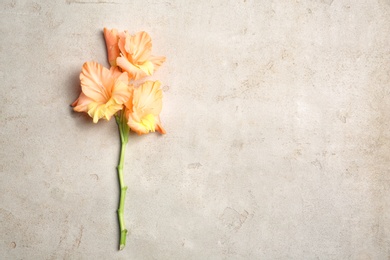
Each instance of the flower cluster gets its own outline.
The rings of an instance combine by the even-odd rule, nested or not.
[[[162,93],[159,81],[147,81],[136,84],[149,75],[150,77],[161,65],[165,61],[165,57],[152,55],[152,42],[148,33],[144,32],[140,32],[134,35],[130,35],[127,31],[119,32],[115,29],[110,30],[104,27],[104,36],[107,48],[108,60],[112,68],[108,69],[96,62],[88,62],[84,63],[80,76],[81,86],[82,91],[79,97],[72,105],[74,110],[78,112],[86,112],[92,118],[95,124],[102,118],[108,120],[119,111],[123,113],[130,129],[140,135],[157,131],[162,134],[166,133],[161,124],[159,116],[162,108]]]
[[[124,205],[127,187],[124,183],[124,156],[130,129],[140,135],[156,131],[162,134],[166,133],[161,124],[159,116],[162,108],[162,93],[160,81],[144,81],[146,77],[152,75],[161,65],[165,61],[165,57],[152,56],[152,44],[150,36],[145,32],[140,32],[132,36],[126,31],[120,33],[115,29],[109,30],[104,27],[104,33],[110,69],[104,67],[96,62],[85,62],[80,73],[81,92],[78,98],[72,104],[74,111],[88,113],[95,124],[101,119],[110,120],[114,115],[119,130],[121,145],[119,163],[117,167],[120,190],[119,206],[117,211],[120,233],[119,250],[124,249],[128,231],[125,226]]]

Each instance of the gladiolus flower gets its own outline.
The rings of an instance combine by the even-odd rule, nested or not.
[[[165,57],[161,56],[157,57],[151,55],[152,48],[152,44],[150,36],[145,32],[140,32],[132,36],[126,30],[123,35],[118,36],[118,47],[120,52],[120,56],[116,60],[116,64],[124,71],[128,72],[130,77],[132,77],[136,80],[140,79],[144,77],[152,75],[157,68],[165,61]],[[110,55],[114,55],[114,53]]]
[[[126,72],[121,73],[118,68],[113,67],[109,70],[96,62],[86,62],[83,66],[82,71],[80,74],[81,87],[82,91],[79,97],[72,105],[77,112],[86,112],[89,116],[93,118],[93,122],[97,123],[99,119],[104,118],[108,120],[118,111],[123,109],[124,102],[127,102],[131,94],[128,85],[128,76]]]
[[[159,115],[162,109],[162,93],[160,81],[147,81],[141,84],[138,80],[153,74],[165,60],[165,57],[151,56],[152,44],[150,36],[144,31],[131,36],[127,31],[119,32],[115,29],[104,28],[104,36],[107,49],[107,57],[112,68],[108,69],[96,62],[88,62],[84,63],[80,74],[81,92],[77,100],[72,103],[73,110],[77,112],[84,112],[93,118],[93,122],[96,123],[103,118],[107,120],[114,116],[118,127],[121,145],[119,161],[117,168],[120,192],[119,205],[117,212],[120,232],[119,251],[125,248],[128,231],[125,225],[124,205],[126,196],[127,187],[124,182],[124,158],[130,130],[140,135],[156,131],[162,134],[166,133],[160,122]],[[137,86],[129,85],[129,81],[133,82]]]
[[[149,133],[157,131],[162,134],[166,133],[165,129],[162,126],[159,117],[162,107],[162,92],[160,87],[161,83],[158,81],[154,82],[150,81],[147,81],[140,86],[132,89],[132,96],[125,105],[126,109],[125,111],[128,122],[127,123],[131,130],[135,132],[140,135]]]

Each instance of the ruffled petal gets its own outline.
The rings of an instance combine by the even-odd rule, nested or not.
[[[116,79],[110,76],[110,71],[99,64],[95,62],[86,62],[83,66],[80,76],[82,92],[88,97],[97,102],[105,103],[110,99],[110,95],[111,89]]]
[[[105,104],[104,117],[105,119],[110,120],[113,115],[117,112],[123,109],[123,104],[119,104],[113,99],[110,100],[110,101]]]
[[[160,87],[161,83],[158,81],[152,82],[154,81],[146,81],[146,82],[134,90],[134,101],[133,101],[135,109],[140,113],[147,114],[153,114],[154,116],[158,116],[162,109],[162,91]]]
[[[88,112],[87,112],[89,116],[93,118],[93,122],[96,123],[98,122],[98,120],[104,117],[105,109],[105,108],[104,104],[100,104],[96,102],[91,102],[88,106]]]
[[[152,45],[151,38],[147,32],[141,31],[143,32],[139,32],[133,36],[129,37],[126,38],[126,42],[127,44],[129,40],[129,54],[131,54],[134,62],[138,62],[142,63],[146,61],[147,61],[151,54],[152,49]]]

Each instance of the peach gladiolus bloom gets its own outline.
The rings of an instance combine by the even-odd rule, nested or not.
[[[124,33],[118,33],[117,29],[112,29],[110,30],[106,28],[104,28],[104,36],[106,44],[108,59],[109,62],[111,66],[116,66],[116,60],[120,55],[120,51],[118,45],[119,38],[120,36],[124,37]]]
[[[140,135],[149,133],[157,131],[162,134],[166,133],[165,129],[162,126],[159,117],[162,107],[162,92],[160,87],[161,83],[158,81],[154,82],[150,81],[147,81],[140,86],[135,88],[134,87],[132,92],[132,96],[125,105],[126,107],[126,117],[128,121],[128,125],[130,129]]]
[[[150,36],[145,32],[140,32],[134,35],[130,35],[126,30],[122,36],[121,34],[118,41],[118,45],[120,52],[120,56],[116,60],[116,64],[124,71],[128,72],[130,77],[132,77],[136,80],[140,79],[144,77],[152,75],[157,68],[165,61],[165,57],[161,56],[157,57],[151,55],[152,48],[152,44]]]
[[[82,91],[79,97],[72,105],[77,112],[86,112],[93,118],[93,122],[97,123],[99,119],[104,118],[108,120],[118,111],[123,109],[124,102],[127,102],[131,94],[128,84],[128,76],[126,72],[122,73],[116,68],[112,67],[110,70],[95,62],[86,62],[83,66],[81,74],[80,72],[81,87]]]

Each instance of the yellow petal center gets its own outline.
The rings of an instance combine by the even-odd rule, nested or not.
[[[151,132],[155,132],[155,119],[154,115],[150,114],[148,114],[142,118],[140,123],[143,125],[146,130]]]

